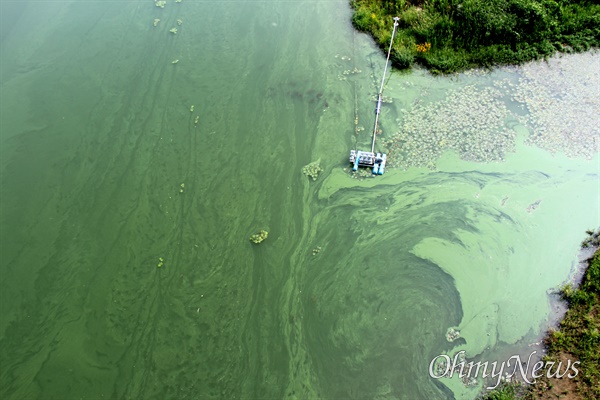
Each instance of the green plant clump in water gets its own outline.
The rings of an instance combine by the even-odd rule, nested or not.
[[[319,174],[322,170],[320,166],[320,161],[315,161],[303,167],[302,171],[306,176],[310,177],[314,181],[316,180]]]
[[[398,68],[409,68],[415,62],[424,66],[434,73],[450,73],[474,67],[489,67],[493,65],[516,64],[547,57],[559,51],[568,53],[585,51],[600,46],[600,6],[599,2],[572,0],[466,0],[462,1],[448,0],[427,1],[423,0],[350,0],[355,11],[352,18],[353,25],[359,30],[370,33],[381,48],[387,52],[392,31],[393,17],[398,16],[400,20],[391,55],[392,63]]]
[[[256,244],[258,244],[265,240],[268,236],[268,232],[265,230],[261,230],[257,233],[252,235],[251,234],[250,241]]]

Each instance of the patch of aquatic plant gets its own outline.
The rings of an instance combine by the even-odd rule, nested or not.
[[[459,338],[460,336],[460,331],[453,327],[452,327],[448,329],[446,335],[446,339],[448,342],[452,342]]]
[[[365,179],[374,177],[370,168],[365,168],[367,169],[359,169],[356,171],[351,171],[352,177],[361,181]]]
[[[422,167],[435,168],[436,161],[445,150],[455,150],[463,160],[482,162],[503,161],[507,152],[514,152],[516,132],[506,127],[505,123],[510,114],[502,99],[503,93],[495,88],[480,89],[473,86],[467,86],[451,92],[444,101],[428,103],[419,102],[409,112],[405,109],[399,124],[399,131],[384,142],[388,152],[388,164],[404,168],[413,167]]]
[[[260,230],[259,232],[250,236],[250,241],[256,244],[259,244],[265,240],[268,236],[268,232],[265,230]]]
[[[302,173],[307,176],[310,177],[314,181],[317,179],[319,174],[322,170],[320,166],[320,161],[317,161],[310,163],[302,168]]]
[[[513,99],[522,103],[527,112],[524,122],[531,128],[532,132],[526,143],[538,146],[552,153],[563,152],[570,157],[579,157],[592,158],[600,144],[600,126],[598,118],[598,110],[600,110],[600,98],[598,91],[600,76],[597,60],[592,59],[593,55],[583,55],[575,57],[565,57],[553,59],[546,63],[535,63],[523,68]]]
[[[501,64],[517,64],[536,59],[548,57],[556,52],[580,52],[600,45],[600,6],[595,2],[583,2],[575,0],[564,0],[559,3],[549,0],[471,0],[467,1],[439,0],[434,1],[416,0],[410,2],[403,0],[350,0],[355,11],[352,18],[353,25],[359,30],[370,33],[381,48],[387,50],[393,24],[392,17],[399,16],[400,20],[391,58],[394,65],[399,68],[408,68],[416,61],[433,72],[449,73],[479,66],[484,67]]]

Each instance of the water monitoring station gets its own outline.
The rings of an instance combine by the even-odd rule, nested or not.
[[[379,120],[382,103],[382,95],[384,87],[385,78],[390,57],[393,41],[398,24],[399,17],[394,17],[394,22],[392,35],[382,78],[377,100],[375,111],[375,120],[372,138],[372,143],[370,151],[367,151],[354,149],[350,151],[349,161],[353,166],[352,170],[357,171],[359,167],[372,168],[373,175],[381,175],[385,172],[385,168],[387,159],[387,154],[379,152],[375,153],[375,146]]]

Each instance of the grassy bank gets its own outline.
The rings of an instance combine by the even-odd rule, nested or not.
[[[569,308],[558,329],[550,331],[545,340],[547,354],[544,361],[551,361],[557,364],[562,361],[563,369],[568,360],[580,362],[577,375],[573,378],[548,378],[547,368],[542,370],[543,376],[533,385],[526,388],[517,383],[509,383],[485,395],[482,399],[491,400],[534,399],[600,399],[600,249],[598,249],[600,238],[598,233],[588,232],[590,236],[582,244],[583,248],[592,247],[597,248],[594,254],[588,261],[588,266],[578,289],[569,284],[562,289],[562,296],[568,303]]]
[[[394,16],[400,17],[398,32],[393,46],[392,61],[397,68],[408,68],[415,63],[421,64],[434,73],[449,73],[473,67],[485,67],[504,64],[517,64],[551,55],[557,52],[581,52],[600,45],[600,5],[597,1],[571,0],[442,0],[350,0],[355,11],[352,20],[357,29],[371,34],[380,47],[388,49]]]

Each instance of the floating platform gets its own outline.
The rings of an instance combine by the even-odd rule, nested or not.
[[[387,158],[386,154],[369,152],[358,150],[350,150],[349,162],[353,165],[352,171],[357,171],[359,167],[363,167],[372,168],[373,174],[376,175],[382,175],[385,171],[385,169]]]

